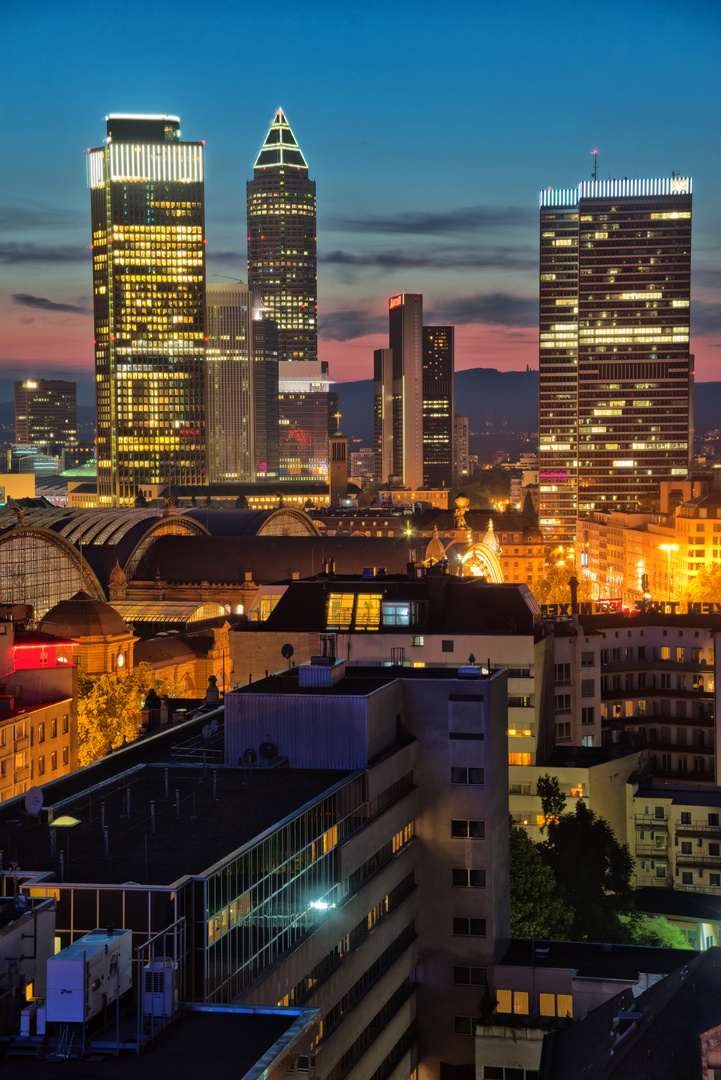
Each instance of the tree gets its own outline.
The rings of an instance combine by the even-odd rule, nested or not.
[[[469,509],[491,509],[497,507],[500,511],[504,510],[510,496],[510,488],[511,474],[505,470],[482,469],[466,482],[462,489],[453,490],[452,495],[453,499],[461,494],[469,498]]]
[[[110,751],[136,739],[139,733],[142,717],[142,706],[149,691],[153,689],[160,695],[181,696],[182,692],[176,683],[160,677],[146,664],[141,664],[125,675],[107,673],[96,679],[92,679],[80,671],[78,681],[78,759],[80,765],[86,765],[102,757]]]
[[[531,586],[534,597],[539,604],[564,603],[571,603],[571,594],[569,582],[572,577],[577,577],[572,561],[568,560],[560,564],[547,563],[543,579]],[[590,598],[589,585],[584,581],[579,579],[578,600],[582,601]]]
[[[591,810],[579,798],[574,812],[561,815],[557,821],[548,820],[548,840],[540,845],[543,862],[551,869],[561,891],[574,911],[572,935],[575,940],[622,942],[628,940],[628,928],[620,916],[635,917],[631,879],[634,864],[627,846],[619,843],[608,823]]]
[[[544,939],[564,940],[568,939],[574,920],[575,913],[566,903],[551,869],[543,862],[539,848],[531,839],[523,828],[511,822],[510,831],[510,888],[511,934],[515,937],[532,937]]]
[[[538,777],[536,794],[540,797],[544,820],[544,824],[539,828],[542,834],[547,824],[557,823],[566,806],[566,798],[561,792],[558,778],[547,773],[542,777]]]
[[[683,594],[683,601],[688,602],[710,602],[721,603],[721,563],[712,565],[705,565],[688,584]]]
[[[691,947],[679,928],[662,916],[642,916],[638,915],[632,918],[620,916],[621,923],[627,926],[630,940],[636,945],[690,949]]]

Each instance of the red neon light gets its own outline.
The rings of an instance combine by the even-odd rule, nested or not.
[[[389,299],[389,309],[393,309],[402,305],[402,295],[398,295]]]

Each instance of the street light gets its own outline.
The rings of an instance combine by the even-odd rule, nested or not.
[[[669,600],[673,600],[673,595],[671,587],[671,551],[679,551],[679,545],[671,544],[664,544],[659,545],[659,549],[667,552],[668,560],[667,585],[668,585]]]

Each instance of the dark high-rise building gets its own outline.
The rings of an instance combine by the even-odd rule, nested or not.
[[[15,382],[14,390],[15,402],[15,442],[22,444],[59,446],[77,442],[76,382],[57,380],[29,379]]]
[[[279,418],[278,367],[278,332],[275,320],[263,318],[259,307],[254,306],[252,333],[253,359],[253,391],[255,479],[259,481],[279,478]]]
[[[208,479],[211,484],[253,480],[254,475],[253,445],[254,441],[254,385],[252,327],[252,292],[246,284],[227,284],[207,285],[207,385],[206,400]]]
[[[424,486],[428,488],[452,487],[454,476],[454,326],[423,326],[423,400],[422,404],[423,422],[423,468]]]
[[[139,484],[201,484],[205,479],[205,283],[203,143],[181,142],[178,117],[113,114],[107,117],[107,144],[89,152],[92,224],[99,505],[132,505]]]
[[[375,476],[377,482],[398,484],[408,489],[453,486],[453,414],[454,330],[452,326],[423,326],[423,295],[404,293],[389,299],[389,348],[374,351],[374,430]]]
[[[661,179],[583,182],[578,188],[542,191],[540,199],[540,283],[539,442],[540,526],[549,540],[574,542],[577,518],[601,506],[628,512],[649,505],[661,481],[686,476],[692,451],[691,434],[693,359],[689,351],[690,261],[691,246],[691,179],[673,177]]]

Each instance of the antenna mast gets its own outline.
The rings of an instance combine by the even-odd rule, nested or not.
[[[598,149],[593,149],[591,152],[594,157],[594,167],[592,175],[592,178],[595,182],[597,179],[597,167],[598,153]]]

